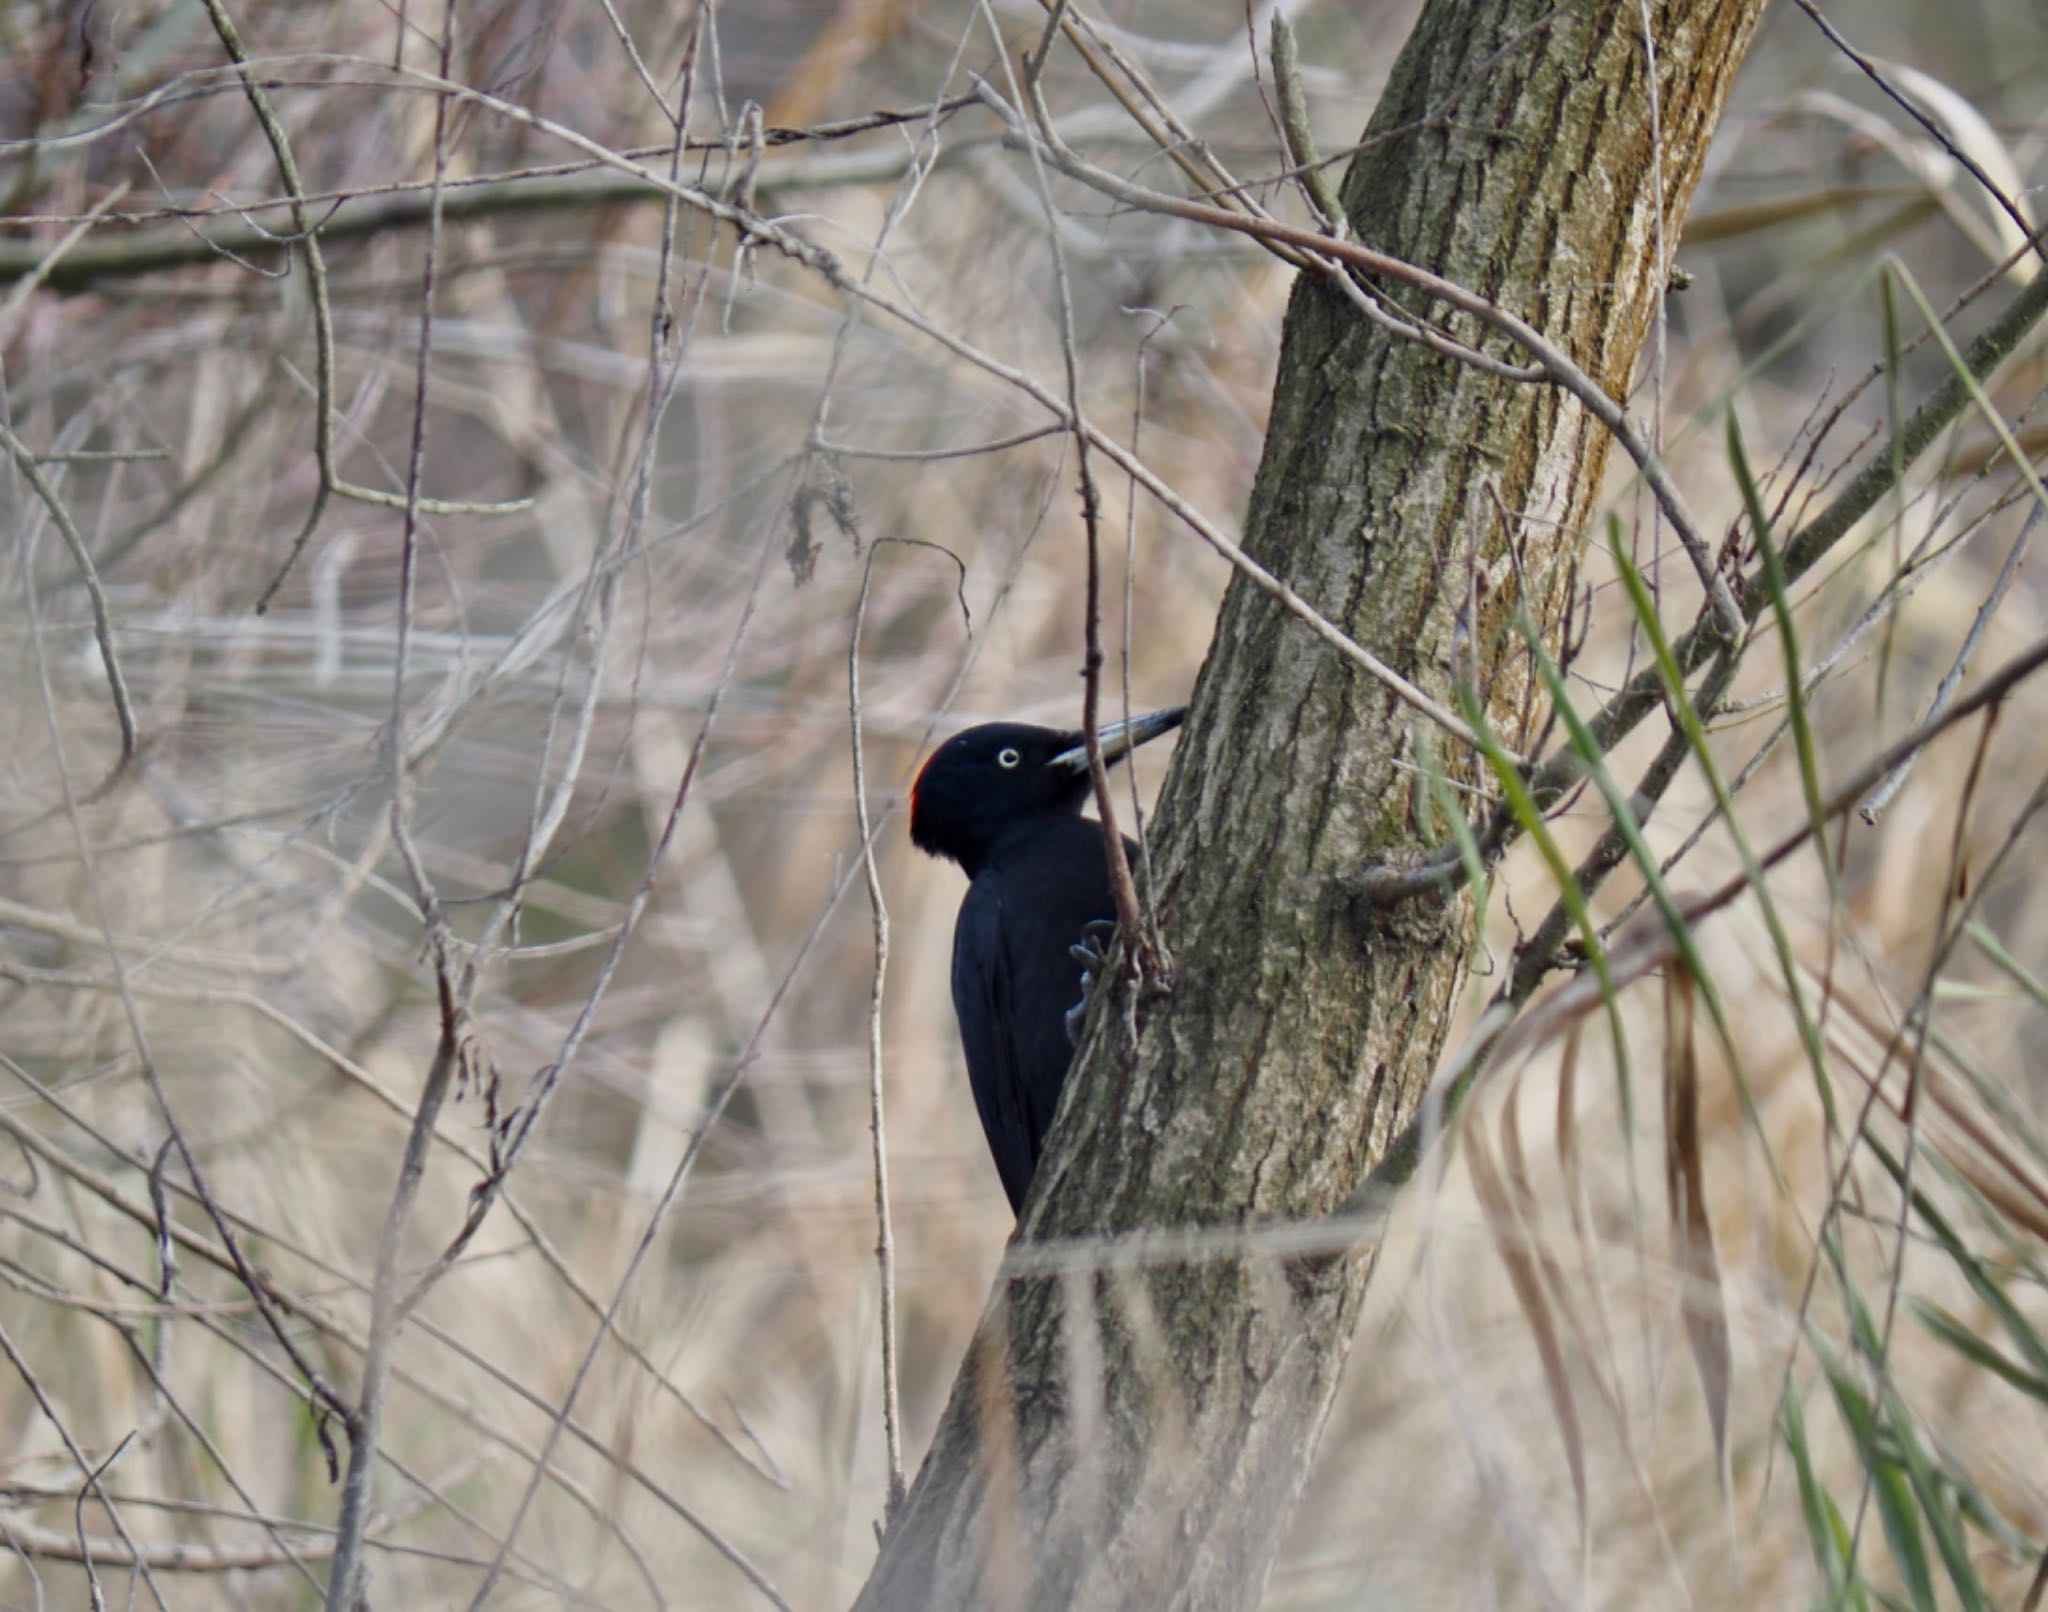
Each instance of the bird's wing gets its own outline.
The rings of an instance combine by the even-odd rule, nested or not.
[[[951,987],[971,1084],[985,1136],[1013,1211],[1019,1209],[1032,1174],[1039,1131],[1033,1128],[1024,1082],[1020,1078],[1013,1029],[1017,1004],[1014,979],[1004,935],[1001,882],[981,878],[970,885],[956,924]]]
[[[1003,913],[1002,936],[1010,1011],[1004,1021],[1011,1038],[1009,1054],[1018,1088],[1034,1167],[1058,1107],[1073,1053],[1066,1015],[1083,1001],[1083,967],[1071,953],[1092,921],[1115,918],[1098,823],[1078,817],[1064,817],[1051,824],[991,875],[1010,896]]]

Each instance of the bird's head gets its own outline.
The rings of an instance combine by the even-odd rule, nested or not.
[[[945,742],[928,759],[911,791],[911,840],[924,851],[959,862],[970,875],[1003,840],[1042,818],[1079,812],[1091,793],[1085,734],[1014,723],[994,723],[967,729]],[[1138,745],[1180,726],[1186,708],[1177,707],[1102,726],[1100,732],[1105,759],[1113,764]]]

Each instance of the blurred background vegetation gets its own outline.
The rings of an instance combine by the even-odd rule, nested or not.
[[[495,1207],[398,1336],[370,1532],[375,1605],[466,1605],[503,1549],[493,1606],[833,1607],[861,1583],[886,1495],[866,1026],[875,955],[852,788],[848,668],[857,599],[864,758],[892,939],[882,1024],[906,1459],[923,1449],[1011,1227],[964,1085],[945,979],[959,875],[911,853],[899,807],[933,739],[977,719],[1079,720],[1084,568],[1069,439],[1017,388],[774,248],[681,210],[607,152],[759,213],[935,326],[1064,396],[1052,259],[1030,167],[971,93],[1044,27],[1031,4],[461,5],[443,75],[443,7],[242,6],[233,22],[293,156],[331,302],[333,478],[378,496],[319,499],[320,316],[277,157],[205,4],[0,6],[0,399],[9,551],[0,586],[0,1606],[81,1605],[89,1575],[119,1605],[298,1607],[319,1602],[338,1506],[305,1371],[354,1393],[393,1182],[443,1024],[435,967],[475,972],[468,1033],[400,1261],[414,1275],[449,1244],[517,1118],[537,1116]],[[2040,1604],[2048,1511],[2048,1081],[2048,903],[2037,903],[2044,699],[2030,686],[1936,745],[1883,809],[1830,835],[1839,893],[1809,853],[1770,875],[1796,963],[1787,973],[1751,900],[1698,927],[1734,1037],[1668,1027],[1679,993],[1652,980],[1488,1079],[1456,1155],[1403,1203],[1271,1608]],[[1910,117],[1789,3],[1766,17],[1679,250],[1667,341],[1634,398],[1702,516],[1725,529],[1743,510],[1722,435],[1731,410],[1789,530],[1952,368],[1887,263],[1913,278],[1963,343],[2032,278],[2021,231],[1955,153],[2039,219],[2048,20],[2033,6],[1841,0],[1826,15],[1915,100]],[[1983,413],[1972,411],[1794,595],[1814,744],[1786,743],[1785,657],[1767,625],[1713,739],[1757,846],[1803,822],[1802,750],[1836,783],[1919,720],[1990,598],[1975,666],[1992,669],[2048,632],[2022,532],[2031,495]],[[1058,188],[1085,403],[1193,506],[1234,530],[1256,464],[1290,269],[1248,242]],[[1236,174],[1261,181],[1283,167],[1261,82],[1268,13],[1118,0],[1087,15]],[[1140,709],[1178,700],[1200,664],[1227,567],[1153,503],[1106,480],[1110,671]],[[1414,6],[1290,4],[1323,152],[1357,138]],[[1168,184],[1157,147],[1064,45],[1048,79],[1066,137],[1104,165]],[[1664,1198],[1664,1094],[1696,1072],[1713,1273],[1674,1255]],[[1592,709],[1649,651],[1592,533],[1574,689]],[[1651,824],[1680,890],[1711,890],[1743,864],[1693,767]],[[1472,1002],[1555,889],[1526,845],[1500,870]],[[1988,397],[2029,455],[2048,449],[2035,337]],[[1647,567],[1661,534],[1618,463],[1611,507]],[[1697,590],[1668,555],[1657,574],[1673,632],[1691,620]],[[1796,977],[1840,1113],[1830,1126],[1787,980]],[[1553,820],[1569,851],[1607,821],[1590,794]],[[1614,760],[1628,779],[1664,735],[1654,720]],[[1709,1357],[1725,1316],[1725,1451]],[[1599,892],[1604,923],[1641,889],[1626,873]]]

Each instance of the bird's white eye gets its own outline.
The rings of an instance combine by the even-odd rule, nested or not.
[[[1016,768],[1021,763],[1021,754],[1016,748],[1004,748],[998,755],[997,759],[1000,766],[1007,770]]]

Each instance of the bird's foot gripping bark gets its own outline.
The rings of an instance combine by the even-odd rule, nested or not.
[[[1107,968],[1109,946],[1118,929],[1114,919],[1097,919],[1084,926],[1081,941],[1069,947],[1069,955],[1080,967],[1081,993],[1078,1002],[1063,1016],[1069,1043],[1077,1047],[1095,982]]]

